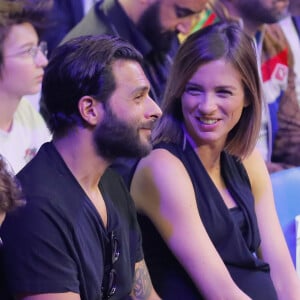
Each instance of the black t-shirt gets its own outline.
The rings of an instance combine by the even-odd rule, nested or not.
[[[0,233],[4,243],[1,257],[5,274],[7,285],[14,294],[25,293],[29,294],[74,292],[79,293],[82,300],[92,300],[101,299],[101,290],[104,273],[104,265],[109,264],[109,268],[114,268],[116,272],[116,294],[109,299],[127,299],[132,287],[135,263],[143,259],[141,244],[141,238],[133,202],[120,176],[108,169],[101,179],[99,186],[107,208],[108,219],[106,229],[94,206],[51,143],[46,143],[40,150],[36,156],[18,175],[26,196],[27,202],[26,206],[7,216]],[[112,263],[111,258],[110,235],[113,231],[117,242],[117,250],[120,254],[116,262]]]

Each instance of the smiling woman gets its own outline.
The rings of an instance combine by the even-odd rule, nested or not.
[[[193,300],[206,299],[259,300],[300,299],[300,284],[288,252],[275,209],[269,175],[262,157],[254,150],[261,122],[262,104],[260,96],[260,83],[257,66],[255,45],[236,23],[225,23],[221,22],[191,34],[179,49],[170,73],[162,106],[163,115],[153,133],[154,150],[139,162],[132,179],[130,189],[139,213],[139,221],[142,228],[145,257],[154,286],[163,299]]]
[[[187,129],[196,144],[199,145],[208,144],[212,146],[221,142],[225,145],[227,138],[228,132],[230,132],[240,120],[243,110],[247,105],[244,94],[244,90],[240,73],[233,67],[231,63],[225,60],[221,59],[206,64],[197,70],[187,84],[182,99],[182,110],[184,118],[184,122]],[[206,76],[206,74],[215,74],[215,76]]]

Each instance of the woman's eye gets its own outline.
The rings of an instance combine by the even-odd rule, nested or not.
[[[191,95],[198,95],[202,93],[203,91],[198,87],[191,86],[187,86],[185,90],[185,92]]]
[[[217,93],[219,96],[228,97],[228,96],[232,96],[232,92],[230,90],[226,90],[222,89],[224,90],[218,90]]]

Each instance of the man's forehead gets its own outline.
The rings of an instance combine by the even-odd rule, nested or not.
[[[130,87],[130,89],[149,89],[150,84],[148,80],[140,63],[134,60],[126,59],[118,59],[113,62],[112,67],[113,74],[116,81],[117,87]]]

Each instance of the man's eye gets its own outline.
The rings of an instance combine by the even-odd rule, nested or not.
[[[139,99],[143,97],[143,94],[139,94],[135,96],[135,99]]]
[[[137,102],[140,102],[144,100],[146,96],[145,94],[141,93],[142,94],[137,94],[134,96],[134,100]]]
[[[177,18],[184,18],[192,15],[196,13],[195,12],[189,9],[180,7],[179,6],[175,6],[175,11]]]

